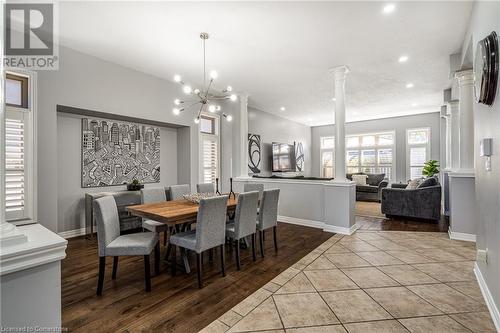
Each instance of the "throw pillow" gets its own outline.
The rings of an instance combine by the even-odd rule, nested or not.
[[[367,175],[352,175],[352,180],[356,182],[356,185],[366,186],[367,185],[366,183]]]
[[[417,187],[418,188],[423,188],[438,185],[438,182],[436,178],[434,177],[427,177],[429,178],[425,178]]]
[[[417,189],[420,184],[423,180],[422,178],[418,178],[410,181],[407,186],[406,189]]]

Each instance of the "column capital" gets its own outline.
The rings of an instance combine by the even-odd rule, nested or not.
[[[457,100],[451,100],[447,102],[447,112],[448,110],[451,115],[454,111],[458,111],[459,109],[459,100],[455,99]]]
[[[335,78],[336,81],[342,81],[346,79],[346,76],[350,71],[349,67],[345,65],[341,65],[341,66],[334,67],[329,69],[329,73],[333,74]]]
[[[473,86],[474,82],[474,73],[472,69],[466,69],[468,70],[463,70],[455,72],[455,78],[457,79],[459,87],[464,86]]]

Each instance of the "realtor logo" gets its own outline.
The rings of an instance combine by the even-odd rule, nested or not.
[[[5,40],[4,50],[5,54],[4,64],[6,67],[42,70],[50,70],[57,69],[58,61],[58,51],[55,47],[56,43],[54,39],[55,34],[54,3],[9,3],[4,6],[5,20]]]

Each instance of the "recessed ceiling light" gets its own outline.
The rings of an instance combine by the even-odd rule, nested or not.
[[[287,109],[283,106],[281,107],[280,108],[281,111],[285,111]]]
[[[398,60],[401,64],[402,63],[407,62],[409,58],[407,57],[409,56],[402,55],[404,56],[400,56]]]
[[[333,96],[332,101],[336,101],[336,98],[334,97]]]
[[[414,107],[418,106],[418,104],[416,103],[412,103],[411,106]]]
[[[383,13],[386,14],[392,13],[395,9],[396,8],[395,4],[388,4],[383,7]]]
[[[406,86],[406,88],[413,88],[414,86],[414,84],[412,83],[407,83]]]

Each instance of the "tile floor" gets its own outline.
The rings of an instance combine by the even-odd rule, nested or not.
[[[204,329],[203,333],[236,332],[338,333],[377,332],[496,332],[473,273],[474,243],[449,240],[446,233],[381,231],[359,231],[350,236],[335,235]]]

